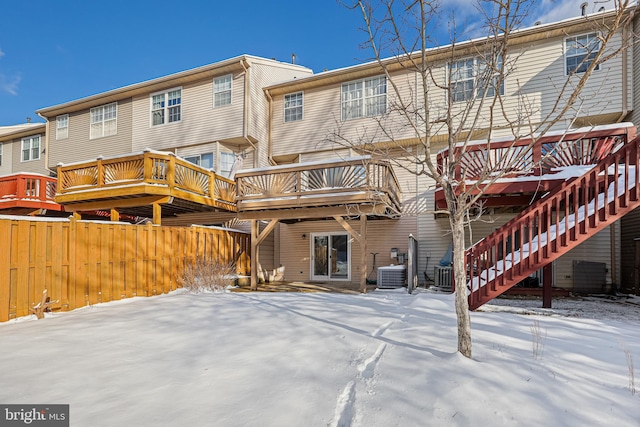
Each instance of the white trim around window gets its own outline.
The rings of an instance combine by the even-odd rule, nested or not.
[[[154,93],[150,95],[150,126],[154,127],[171,123],[180,122],[182,118],[181,108],[182,104],[182,87],[178,87],[163,91]]]
[[[387,85],[386,76],[376,76],[371,78],[353,81],[342,84],[341,89],[341,115],[342,121],[385,114],[387,110]]]
[[[40,135],[35,135],[28,137],[22,138],[21,155],[21,162],[35,161],[40,159],[40,142],[41,138]]]
[[[108,104],[97,107],[91,108],[90,113],[90,139],[100,138],[117,134],[117,102]]]
[[[214,78],[213,83],[213,107],[216,108],[232,104],[232,86],[233,78],[232,73],[218,78]]]
[[[573,73],[584,73],[588,68],[599,51],[601,46],[597,32],[589,33],[565,38],[564,46],[565,62],[565,74],[569,75]],[[599,64],[594,69],[594,71],[599,69]]]
[[[288,122],[299,121],[303,120],[303,116],[304,96],[303,92],[297,92],[290,94],[284,95],[284,122]]]
[[[63,115],[56,116],[56,140],[68,139],[69,117],[68,113]]]
[[[504,80],[500,80],[500,74],[496,71],[489,68],[501,69],[502,65],[502,57],[498,56],[496,66],[490,65],[492,61],[492,57],[479,57],[465,58],[448,63],[448,71],[450,75],[451,97],[453,102],[464,102],[476,98],[486,97],[489,98],[496,96],[496,92],[500,95],[504,95]]]

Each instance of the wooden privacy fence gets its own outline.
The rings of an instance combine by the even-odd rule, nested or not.
[[[137,296],[151,296],[169,292],[181,286],[181,278],[186,266],[193,265],[198,261],[228,263],[235,262],[237,274],[248,275],[250,270],[250,235],[242,232],[210,227],[173,227],[102,222],[78,221],[72,218],[43,220],[17,219],[0,217],[0,237],[2,244],[0,251],[0,322],[30,314],[30,309],[41,300],[45,287],[52,301],[59,301],[55,306],[65,311],[93,304]]]

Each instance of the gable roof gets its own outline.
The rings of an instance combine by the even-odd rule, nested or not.
[[[46,127],[46,123],[27,123],[23,124],[7,126],[0,126],[0,142],[15,139],[40,133],[45,131]]]
[[[513,31],[510,36],[509,46],[514,46],[534,43],[538,41],[559,37],[565,37],[572,33],[594,31],[594,25],[601,25],[614,19],[617,11],[611,10],[550,23],[537,25]],[[369,77],[380,74],[382,70],[380,63],[374,60],[370,62],[333,70],[322,72],[309,77],[300,78],[277,84],[267,86],[263,89],[271,95],[278,95],[315,88],[331,84],[337,84],[346,81]],[[429,62],[448,61],[455,57],[462,57],[477,54],[491,37],[483,37],[463,42],[430,48],[425,51]],[[406,68],[409,64],[409,59],[405,54],[380,60],[392,72]],[[421,51],[410,53],[414,60],[420,59]],[[628,14],[635,10],[636,6],[632,6],[624,12]]]
[[[122,87],[64,103],[40,109],[35,112],[42,117],[50,117],[75,111],[82,110],[124,99],[137,95],[150,93],[164,89],[171,85],[181,85],[191,82],[224,74],[243,70],[249,67],[251,62],[258,62],[271,64],[279,67],[295,69],[312,73],[312,70],[302,66],[245,54],[218,62],[145,81]]]

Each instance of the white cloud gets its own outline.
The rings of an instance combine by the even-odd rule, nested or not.
[[[18,95],[18,87],[21,80],[21,75],[7,76],[3,74],[0,74],[0,91],[5,92],[11,95]]]
[[[587,3],[586,12],[589,14],[598,12],[599,9],[603,7],[607,10],[612,9],[615,5],[614,0],[598,0],[594,1],[576,0],[543,0],[539,8],[534,9],[538,12],[534,18],[534,22],[539,21],[544,24],[580,16],[582,12],[581,7],[582,3]]]
[[[0,50],[0,58],[2,58],[5,54],[2,50],[1,48]]]

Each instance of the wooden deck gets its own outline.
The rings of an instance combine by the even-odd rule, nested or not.
[[[61,212],[65,209],[59,204],[54,201],[56,190],[57,182],[56,178],[34,173],[17,173],[0,177],[0,213],[5,214],[18,214],[22,215],[38,213],[48,211]]]
[[[635,137],[636,129],[633,125],[621,123],[615,126],[606,126],[582,129],[563,134],[548,135],[537,139],[504,140],[478,143],[471,143],[466,147],[456,147],[451,158],[447,149],[438,153],[437,160],[439,170],[447,170],[450,161],[456,161],[455,176],[457,180],[465,179],[467,189],[483,176],[491,176],[501,172],[504,176],[488,186],[480,184],[483,189],[484,195],[481,199],[485,207],[498,207],[507,206],[524,208],[548,192],[553,190],[566,181],[577,178],[589,168],[595,165],[619,147]],[[446,209],[446,202],[442,188],[437,188],[435,195],[435,204],[438,209]],[[568,167],[585,166],[582,170]]]
[[[171,153],[156,152],[147,150],[141,153],[106,159],[100,158],[93,161],[58,166],[58,186],[55,201],[65,206],[66,211],[116,210],[130,215],[152,217],[155,223],[160,223],[160,217],[174,215],[180,213],[204,211],[236,211],[235,198],[235,182],[177,157]]]
[[[358,216],[364,214],[370,217],[398,218],[401,211],[401,191],[396,177],[389,163],[372,159],[368,157],[357,157],[336,161],[306,163],[242,171],[236,174],[238,215],[240,219],[277,219],[281,221],[297,221],[303,219],[322,219],[337,216]]]

